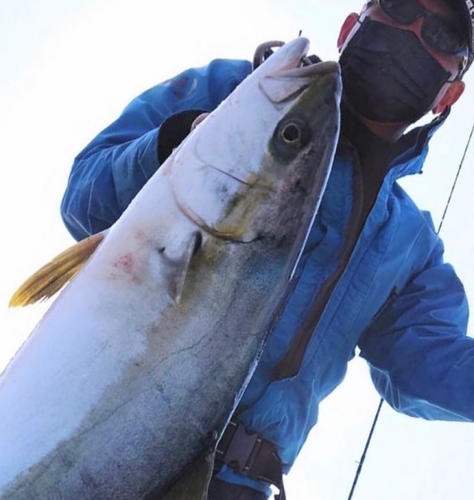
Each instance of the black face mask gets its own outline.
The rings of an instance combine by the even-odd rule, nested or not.
[[[396,28],[366,18],[343,52],[340,59],[344,85],[344,101],[355,114],[377,122],[390,123],[414,123],[427,112],[443,86],[451,76],[425,49],[415,34],[409,31]]]

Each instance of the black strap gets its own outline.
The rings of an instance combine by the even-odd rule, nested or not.
[[[217,447],[216,460],[226,464],[243,475],[252,479],[264,481],[277,487],[281,493],[274,498],[277,500],[285,500],[286,498],[283,483],[282,463],[275,446],[270,442],[266,440],[256,433],[250,432],[241,424],[234,421],[230,421]]]

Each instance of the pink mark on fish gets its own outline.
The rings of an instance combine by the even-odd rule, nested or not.
[[[116,268],[120,269],[126,272],[130,272],[132,268],[134,263],[134,259],[131,253],[127,253],[118,258],[113,264],[113,267]]]

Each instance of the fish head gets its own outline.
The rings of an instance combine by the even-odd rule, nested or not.
[[[318,193],[323,191],[338,139],[339,123],[339,107],[342,87],[339,65],[335,62],[327,62],[303,67],[301,61],[307,52],[310,43],[304,38],[297,38],[279,49],[243,81],[221,105],[207,117],[178,149],[171,169],[173,193],[182,211],[206,232],[216,237],[241,242],[248,242],[277,232],[290,224],[288,218],[293,222],[306,207],[294,208],[307,197],[320,198]]]

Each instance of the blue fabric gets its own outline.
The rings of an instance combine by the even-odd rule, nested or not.
[[[358,346],[362,357],[369,363],[375,387],[393,408],[408,415],[430,419],[474,421],[474,340],[466,336],[468,307],[463,287],[451,266],[443,262],[443,246],[428,214],[421,212],[397,183],[399,177],[420,172],[427,153],[429,140],[439,124],[412,130],[408,148],[394,160],[364,226],[351,257],[324,310],[306,351],[299,375],[273,383],[270,376],[276,364],[283,356],[321,284],[337,267],[353,207],[360,195],[355,187],[358,179],[357,156],[352,146],[344,140],[340,141],[330,180],[297,272],[298,282],[237,410],[238,418],[249,428],[277,445],[285,470],[289,470],[317,419],[319,402],[332,392],[344,378],[348,363]],[[204,68],[189,70],[141,95],[130,104],[116,122],[99,134],[80,154],[75,161],[62,205],[63,218],[72,235],[78,239],[106,228],[114,222],[158,166],[157,150],[161,127],[169,117],[188,109],[214,109],[251,70],[250,62],[218,60]],[[228,481],[248,485],[249,481],[227,469],[218,476]],[[268,491],[265,485],[252,483],[258,490]]]
[[[115,222],[141,188],[156,170],[159,165],[158,156],[158,139],[161,126],[166,119],[177,113],[190,109],[212,110],[251,72],[251,64],[246,61],[227,61],[215,60],[205,68],[188,70],[174,78],[150,89],[132,101],[117,120],[100,133],[75,159],[61,207],[62,216],[66,226],[74,238],[78,240],[105,229]]]

